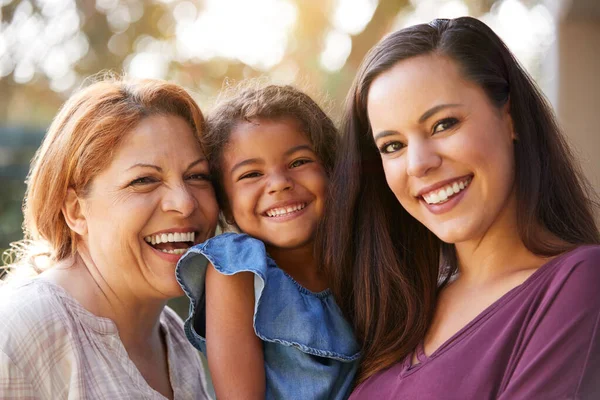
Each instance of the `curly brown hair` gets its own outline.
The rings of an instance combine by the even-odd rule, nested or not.
[[[309,96],[295,87],[288,85],[263,85],[246,82],[224,91],[223,97],[209,114],[206,119],[206,129],[202,138],[202,144],[208,158],[216,194],[220,206],[223,211],[227,208],[227,201],[222,184],[222,176],[221,171],[224,151],[229,141],[232,132],[238,124],[258,119],[281,119],[290,118],[297,122],[302,130],[309,138],[317,155],[324,167],[328,176],[333,170],[335,151],[338,140],[337,130],[333,122],[318,104]]]

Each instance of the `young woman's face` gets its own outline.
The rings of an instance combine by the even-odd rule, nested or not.
[[[174,272],[177,261],[189,246],[203,241],[214,234],[218,215],[218,208],[214,192],[208,176],[209,172],[207,161],[188,123],[178,116],[158,115],[145,118],[125,137],[115,153],[111,164],[93,179],[88,195],[84,198],[82,210],[85,218],[87,229],[84,239],[94,262],[101,271],[105,279],[115,286],[125,286],[138,297],[172,298],[183,294],[176,281]]]
[[[241,231],[261,240],[269,246],[292,249],[311,244],[319,221],[323,214],[327,177],[324,169],[307,135],[301,131],[295,121],[288,119],[273,120],[263,119],[256,119],[249,122],[243,122],[235,126],[223,155],[222,172],[223,184],[229,204],[228,219],[232,219]]]
[[[401,204],[410,214],[426,226],[443,241],[453,243],[480,239],[510,208],[514,209],[514,159],[513,146],[514,134],[507,104],[499,110],[491,104],[483,89],[462,77],[455,62],[439,55],[425,55],[401,61],[374,80],[368,92],[368,113],[376,146],[380,152],[387,182]]]

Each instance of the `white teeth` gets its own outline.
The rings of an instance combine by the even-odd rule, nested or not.
[[[435,204],[440,203],[446,201],[450,197],[464,189],[470,184],[471,178],[468,178],[467,180],[459,182],[455,182],[445,187],[435,191],[429,193],[422,196],[425,201],[429,204]]]
[[[163,243],[186,242],[194,242],[195,238],[195,232],[189,232],[181,233],[177,232],[179,233],[159,234],[146,236],[144,239],[147,242],[153,245]]]
[[[174,249],[172,250],[161,250],[162,252],[170,254],[175,254],[179,255],[183,254],[188,250],[186,249]]]
[[[306,205],[306,203],[302,203],[293,206],[277,208],[274,208],[266,211],[266,214],[270,217],[280,216],[283,215],[297,211],[303,209]]]

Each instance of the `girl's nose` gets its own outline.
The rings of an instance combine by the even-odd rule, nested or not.
[[[272,194],[283,191],[293,189],[294,185],[293,186],[293,181],[286,172],[277,172],[272,174],[269,178],[268,187],[268,193]]]

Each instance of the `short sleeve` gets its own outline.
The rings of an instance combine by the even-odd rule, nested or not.
[[[206,270],[209,262],[214,266],[215,270],[224,275],[231,275],[241,272],[252,272],[255,277],[254,287],[255,291],[255,313],[260,300],[266,279],[267,269],[267,254],[263,243],[245,234],[229,233],[223,233],[189,249],[187,253],[179,260],[176,269],[176,277],[182,288],[190,300],[190,313],[184,324],[184,330],[188,339],[197,348],[206,354],[205,334],[206,330],[205,323],[205,280]]]
[[[559,279],[555,279],[547,290],[552,296],[542,293],[534,311],[540,316],[520,338],[522,351],[514,365],[509,366],[510,373],[503,385],[501,399],[596,399],[600,398],[600,295],[597,288],[600,283],[600,246],[582,248],[569,258],[570,265],[562,267]]]
[[[217,271],[225,275],[231,275],[241,272],[250,272],[254,274],[254,290],[255,294],[254,315],[254,331],[259,338],[264,341],[294,348],[308,354],[335,359],[346,362],[355,361],[359,356],[359,347],[354,338],[351,327],[343,317],[329,290],[318,293],[311,292],[301,286],[275,264],[267,254],[264,243],[245,234],[225,233],[193,247],[180,260],[176,269],[177,279],[191,302],[190,315],[183,325],[188,338],[194,346],[206,354],[205,331],[205,273],[209,261]]]

